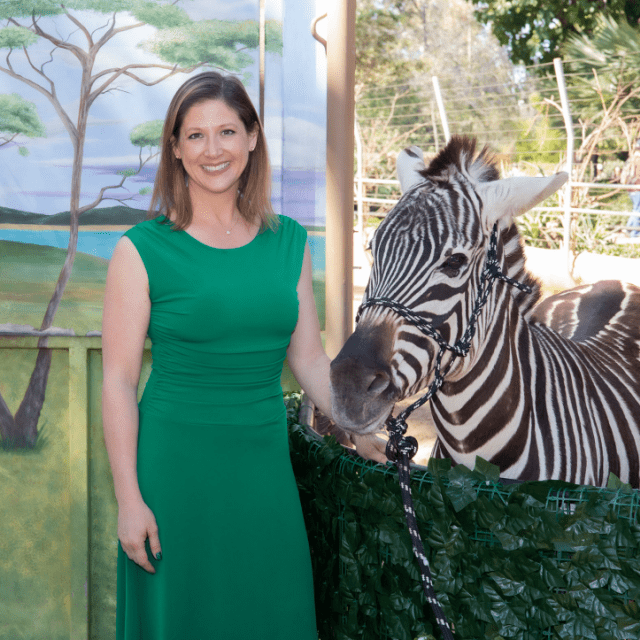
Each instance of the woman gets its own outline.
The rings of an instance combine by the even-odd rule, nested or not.
[[[103,318],[103,424],[118,506],[118,557],[117,640],[317,639],[308,547],[289,456],[280,374],[285,355],[298,382],[324,414],[330,416],[329,360],[323,350],[312,288],[310,255],[304,228],[285,216],[274,216],[269,201],[270,174],[265,137],[258,116],[240,81],[210,71],[187,80],[174,96],[165,119],[160,162],[151,207],[154,217],[130,229],[116,245],[108,271]],[[136,394],[147,332],[152,341],[153,369],[138,407]],[[361,454],[383,460],[378,441],[364,438],[356,443]]]

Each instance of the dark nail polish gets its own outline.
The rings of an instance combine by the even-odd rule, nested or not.
[[[162,554],[163,553],[159,552],[155,554],[157,555],[155,556],[157,560],[161,560],[162,558]]]

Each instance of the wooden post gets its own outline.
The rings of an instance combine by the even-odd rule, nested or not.
[[[79,341],[80,345],[72,344],[69,349],[69,407],[70,427],[69,431],[70,503],[70,519],[71,565],[70,570],[71,592],[70,596],[71,640],[86,640],[89,636],[89,605],[90,589],[89,544],[90,532],[89,511],[90,507],[88,487],[88,389],[87,348]]]
[[[327,61],[327,179],[326,246],[326,349],[329,357],[335,357],[352,330],[353,296],[354,158],[355,22],[356,0],[333,0],[328,14]]]

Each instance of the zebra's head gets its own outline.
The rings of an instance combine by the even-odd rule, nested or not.
[[[475,139],[454,137],[426,168],[420,148],[412,147],[401,152],[397,161],[397,170],[403,194],[399,202],[380,224],[371,242],[373,265],[363,302],[375,298],[390,299],[408,308],[431,324],[451,346],[464,334],[481,283],[492,229],[498,224],[498,261],[507,275],[533,285],[535,294],[530,296],[497,282],[477,322],[477,330],[468,357],[456,360],[447,379],[459,378],[473,362],[478,345],[492,328],[490,320],[502,301],[509,296],[525,315],[539,297],[539,287],[534,278],[524,271],[524,253],[513,219],[554,193],[568,179],[564,173],[545,178],[516,177],[500,180],[495,164],[486,147],[477,154]],[[334,421],[351,432],[370,433],[381,429],[397,400],[413,395],[433,380],[438,344],[388,307],[372,306],[363,310],[356,329],[331,365],[331,384]]]

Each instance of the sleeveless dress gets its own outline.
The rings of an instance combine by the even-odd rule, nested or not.
[[[261,232],[247,245],[233,249],[216,249],[202,243],[184,231],[173,231],[163,216],[140,223],[125,233],[137,249],[148,273],[151,303],[148,334],[152,342],[152,370],[139,405],[138,477],[141,495],[156,517],[163,558],[157,562],[146,549],[157,574],[149,574],[129,559],[118,544],[116,640],[317,640],[309,549],[295,479],[291,467],[280,377],[286,350],[298,318],[297,286],[307,237],[304,227],[282,215],[277,229]]]

